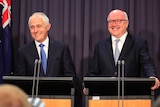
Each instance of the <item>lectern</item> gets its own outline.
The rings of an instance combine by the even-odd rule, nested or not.
[[[45,98],[50,99],[70,99],[71,101],[71,107],[74,107],[74,93],[75,91],[73,83],[73,77],[39,77],[38,93],[37,97],[39,97],[43,99]],[[3,83],[6,83],[13,84],[18,86],[25,91],[28,95],[32,95],[32,89],[33,81],[33,77],[19,76],[3,76]]]
[[[151,100],[151,104],[152,103],[154,99],[154,91],[151,90],[151,87],[154,83],[154,79],[148,78],[131,78],[127,77],[123,78],[123,83],[124,87],[122,90],[122,78],[110,77],[84,77],[84,83],[87,90],[87,94],[85,97],[85,105],[86,107],[90,107],[89,102],[89,101],[94,100],[104,100],[109,99],[110,101],[110,102],[118,99],[118,89],[121,95],[119,97],[122,98],[122,92],[124,92],[123,96],[125,101],[126,100],[135,99],[135,100],[140,99],[147,99]],[[120,82],[120,86],[119,89],[118,88],[118,81]],[[108,106],[112,107],[111,104]],[[117,106],[113,105],[115,106],[113,107],[119,107]],[[149,106],[151,107],[152,104]],[[127,105],[128,106],[123,106],[125,107],[129,106]],[[101,107],[100,104],[99,107]]]

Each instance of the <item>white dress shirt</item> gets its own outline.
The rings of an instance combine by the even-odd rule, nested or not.
[[[41,43],[45,45],[43,48],[46,54],[46,58],[48,59],[48,50],[49,46],[48,48],[49,44],[49,38],[47,37],[45,41]],[[36,41],[35,42],[36,46],[39,56],[39,58],[41,58],[40,53],[40,46],[38,45],[42,44]]]
[[[117,38],[112,35],[111,37],[112,41],[112,45],[113,55],[113,57],[115,53],[116,39],[120,39],[118,43],[118,47],[120,54],[122,49],[127,36],[128,32],[127,32],[119,38]]]

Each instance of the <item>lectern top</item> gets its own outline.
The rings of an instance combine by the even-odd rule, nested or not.
[[[88,81],[98,81],[96,82],[101,81],[118,81],[119,78],[121,82],[123,78],[125,82],[126,81],[136,81],[134,82],[138,81],[142,81],[141,82],[145,81],[148,82],[146,81],[150,82],[154,82],[155,81],[154,78],[146,78],[138,77],[140,78],[136,77],[126,77],[122,78],[114,77],[84,77],[83,80],[87,82]]]
[[[33,80],[33,77],[31,76],[3,76],[3,80]],[[39,80],[53,80],[66,81],[72,81],[73,79],[73,77],[39,77]]]

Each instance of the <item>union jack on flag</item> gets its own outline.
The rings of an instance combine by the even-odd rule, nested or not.
[[[2,15],[2,25],[4,29],[9,23],[10,26],[11,20],[11,0],[0,0],[0,4],[3,6]]]
[[[0,26],[1,24],[0,29],[0,76],[7,75],[9,75],[11,72],[12,58],[11,43],[11,27],[10,29],[11,25],[11,0],[0,0],[0,16],[1,14],[0,22]]]

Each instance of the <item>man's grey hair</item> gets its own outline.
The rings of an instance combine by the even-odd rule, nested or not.
[[[36,16],[41,17],[39,18],[43,18],[42,19],[46,24],[46,25],[50,24],[49,19],[46,15],[45,13],[41,12],[36,12],[32,14],[29,18],[28,23],[29,28],[30,27],[30,23],[31,19],[35,17]]]

